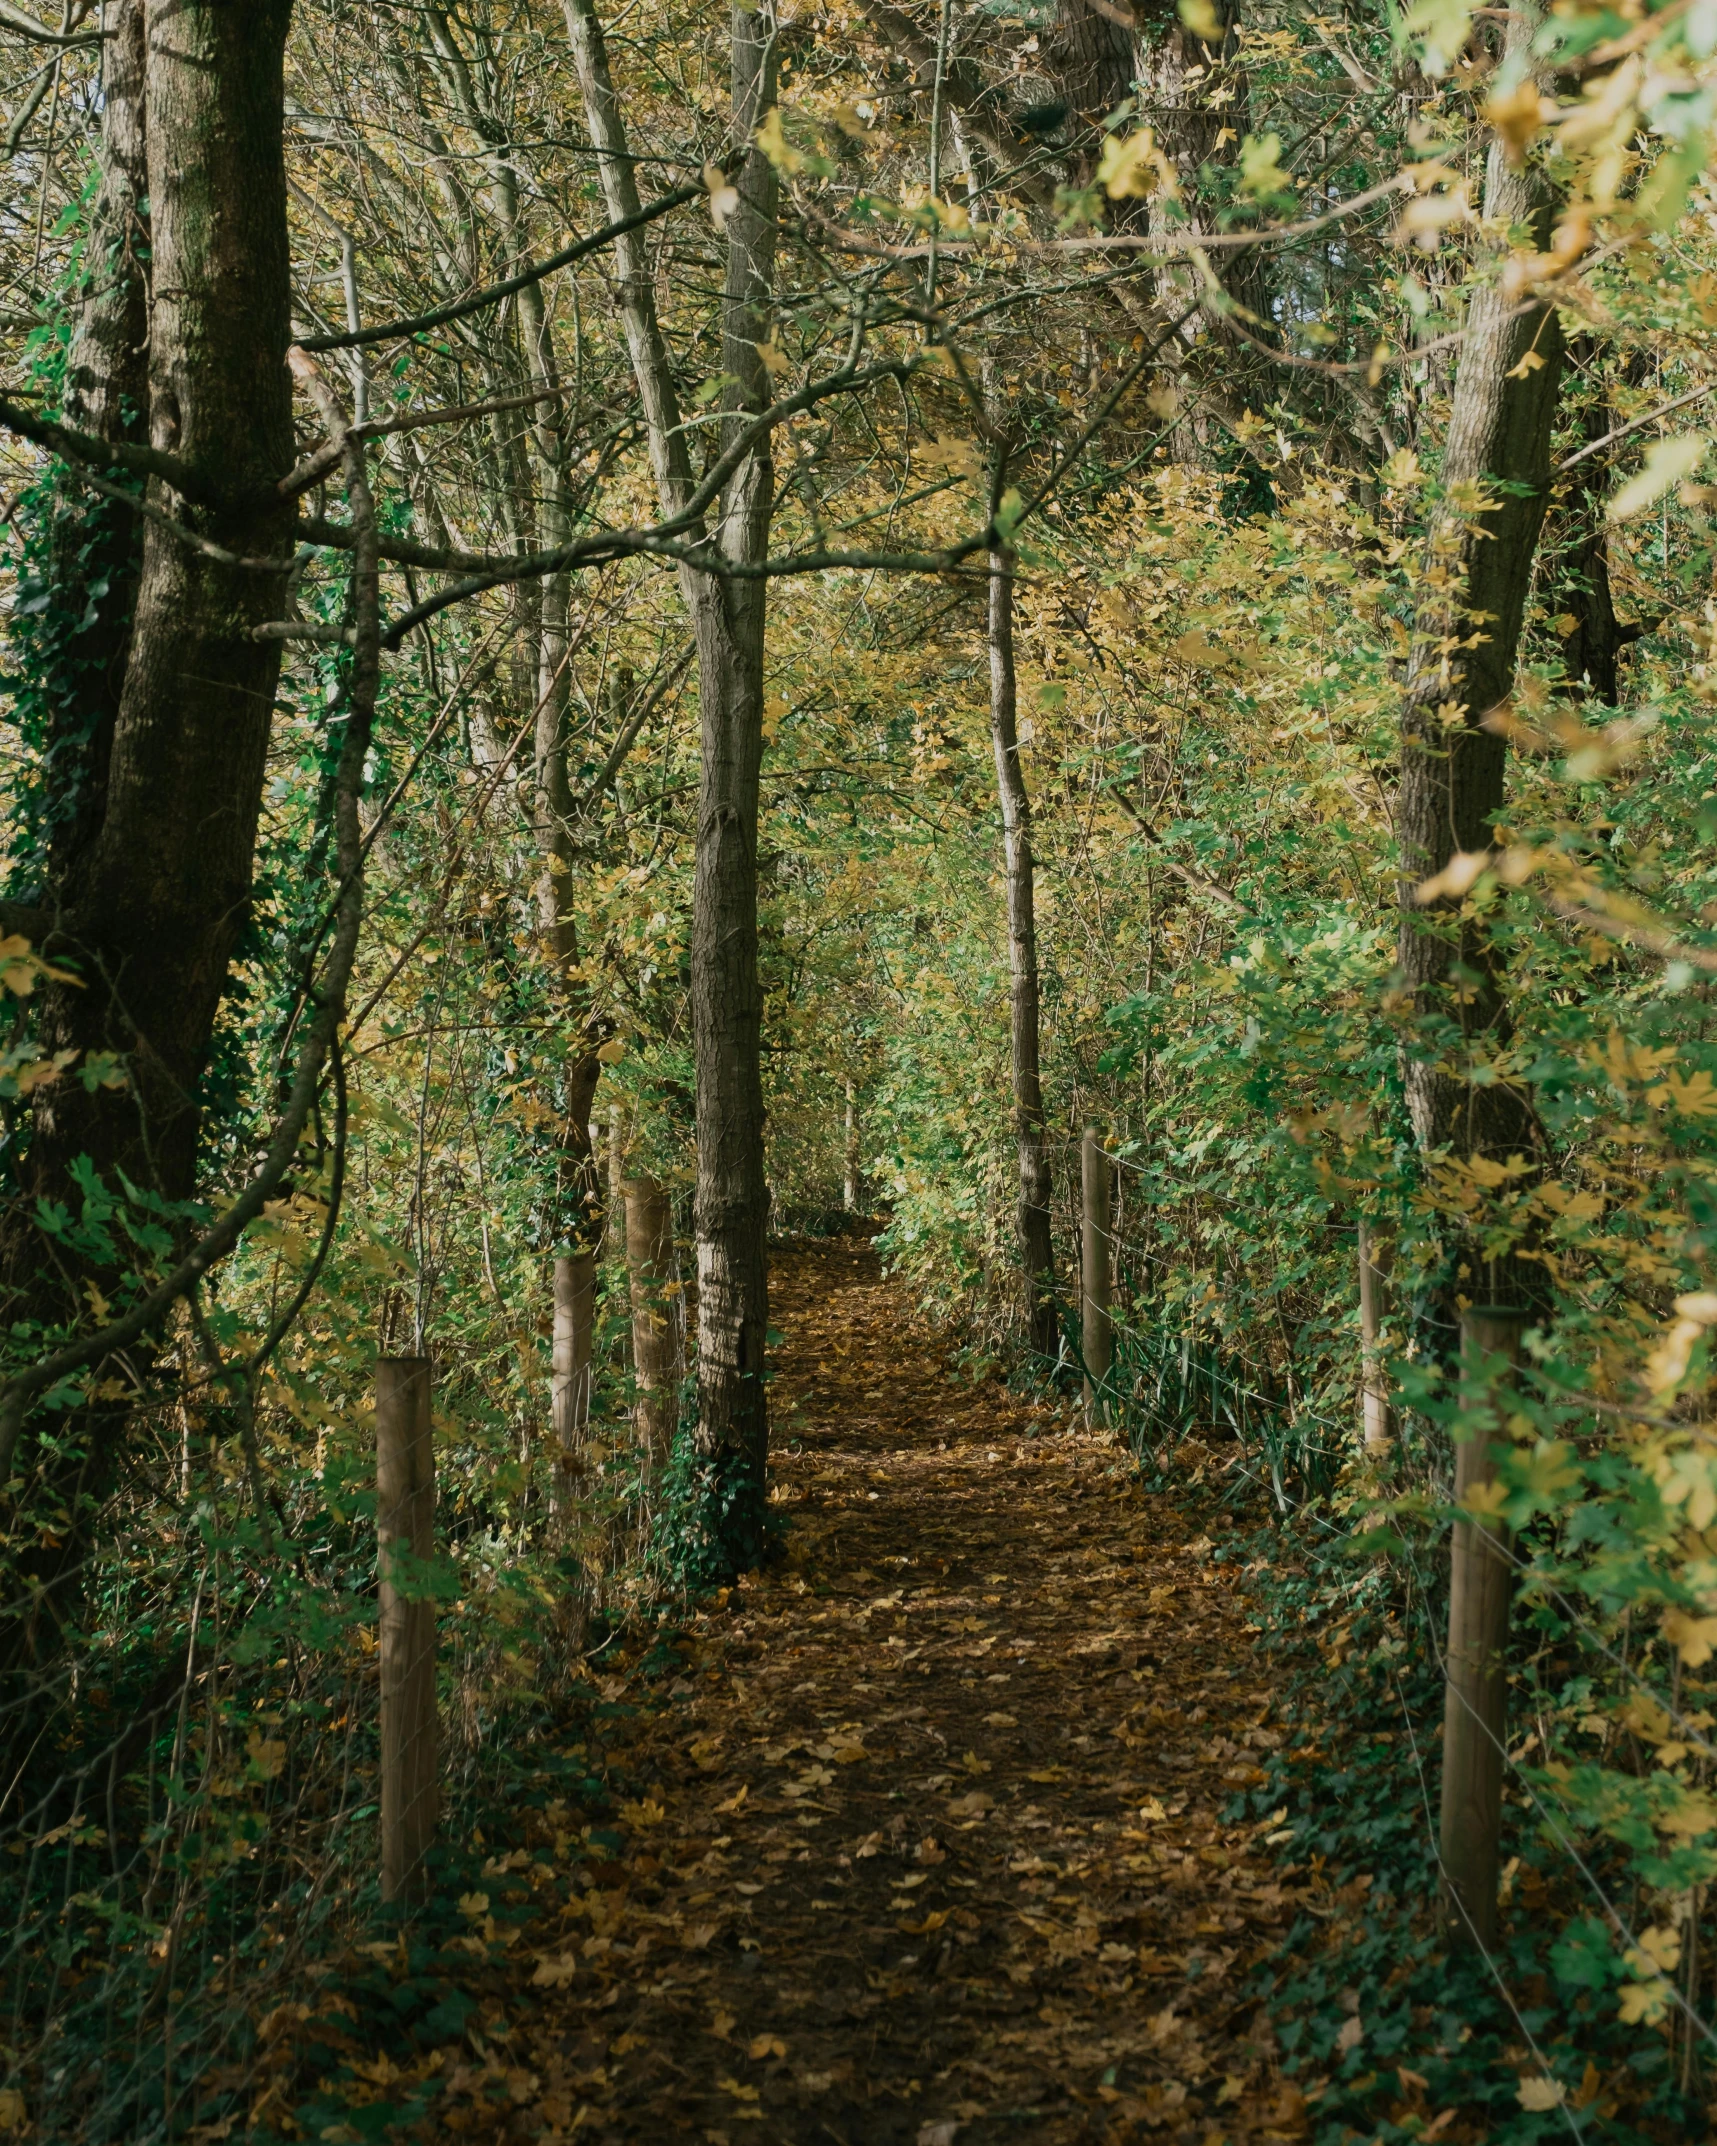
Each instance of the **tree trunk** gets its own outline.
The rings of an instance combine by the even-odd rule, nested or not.
[[[843,1206],[847,1214],[856,1215],[860,1212],[862,1191],[860,1141],[856,1083],[850,1076],[845,1083]]]
[[[1112,1187],[1114,1166],[1099,1128],[1087,1125],[1081,1143],[1082,1230],[1081,1235],[1081,1348],[1085,1370],[1084,1397],[1087,1425],[1094,1428],[1107,1419],[1111,1399],[1108,1389],[1113,1357],[1113,1258]]]
[[[38,745],[45,773],[33,843],[35,892],[50,914],[100,826],[143,554],[142,518],[66,476],[55,491],[49,537],[47,608],[28,640],[24,666],[40,700]],[[128,0],[116,15],[105,59],[100,184],[92,218],[81,310],[68,353],[63,410],[67,425],[105,440],[143,442],[148,408],[148,191],[143,0]]]
[[[38,1091],[19,1191],[0,1232],[0,1267],[11,1319],[76,1321],[85,1267],[37,1230],[38,1202],[82,1202],[72,1170],[82,1157],[118,1192],[121,1172],[142,1191],[181,1203],[194,1191],[201,1082],[231,957],[246,918],[280,643],[255,641],[250,629],[281,610],[291,512],[274,494],[294,458],[289,374],[290,280],[283,153],[283,53],[291,0],[251,0],[243,7],[187,3],[149,9],[143,67],[147,189],[152,214],[147,376],[149,441],[178,455],[225,505],[194,508],[156,484],[155,503],[232,553],[280,557],[279,575],[222,566],[153,523],[145,527],[135,608],[104,778],[99,765],[99,724],[78,790],[92,806],[51,890],[61,958],[78,966],[84,987],[46,990],[39,1015],[43,1050],[118,1055],[128,1076],[123,1090],[66,1078]],[[72,1508],[104,1487],[129,1411],[122,1400],[85,1412],[55,1466],[54,1496]],[[89,1537],[81,1514],[32,1577],[41,1592],[0,1648],[39,1652],[70,1603]],[[80,340],[79,397],[110,412],[131,390],[101,384],[124,338],[95,328]],[[147,1368],[146,1350],[127,1359],[134,1376]]]
[[[673,1233],[671,1200],[662,1184],[652,1177],[640,1175],[627,1179],[624,1196],[625,1230],[628,1259],[639,1436],[653,1468],[660,1470],[669,1460],[677,1424],[679,1388],[684,1374],[685,1324]]]
[[[1031,1348],[1040,1357],[1053,1358],[1058,1352],[1050,1209],[1051,1189],[1040,1071],[1040,996],[1035,925],[1035,878],[1030,805],[1019,754],[1013,629],[1015,564],[1010,552],[996,549],[989,554],[988,635],[992,739],[1003,823],[1010,965],[1011,1062],[1019,1186],[1017,1224],[1026,1324]]]
[[[757,951],[757,850],[766,586],[762,579],[726,580],[685,570],[682,585],[696,637],[701,709],[701,766],[694,892],[692,990],[697,1099],[698,1429],[701,1561],[713,1578],[755,1566],[764,1548],[766,1454],[767,1212],[760,1049],[762,1004]],[[758,347],[768,339],[778,188],[774,168],[754,145],[732,179],[739,201],[727,218],[722,328],[727,411],[723,447],[749,415],[768,406],[770,381]],[[663,510],[679,512],[694,490],[676,390],[641,232],[615,243],[618,295]],[[636,213],[640,200],[592,0],[563,0],[609,213],[615,220]],[[773,99],[778,46],[773,6],[733,9],[731,139],[750,142]],[[773,496],[773,461],[767,435],[736,470],[721,501],[716,539],[730,560],[755,564],[767,555]]]
[[[1615,612],[1608,563],[1608,525],[1603,506],[1610,468],[1601,453],[1587,456],[1569,476],[1566,494],[1558,501],[1557,520],[1568,519],[1568,540],[1558,564],[1557,598],[1572,627],[1562,640],[1567,676],[1577,690],[1609,708],[1620,707],[1620,654],[1647,630],[1641,623],[1622,624]],[[1604,439],[1615,421],[1607,397],[1601,396],[1586,408],[1583,426],[1588,444]]]
[[[1532,1155],[1535,1135],[1529,1099],[1516,1083],[1490,1077],[1490,1065],[1510,1035],[1500,965],[1482,920],[1463,912],[1458,894],[1421,904],[1416,889],[1460,854],[1487,850],[1504,800],[1506,741],[1484,721],[1511,693],[1534,555],[1550,484],[1550,444],[1563,359],[1556,309],[1537,305],[1515,318],[1515,300],[1493,283],[1473,298],[1456,383],[1441,478],[1444,496],[1484,485],[1496,503],[1477,516],[1442,512],[1431,533],[1430,555],[1442,572],[1421,605],[1409,667],[1396,815],[1403,872],[1399,959],[1416,1021],[1404,1053],[1406,1098],[1420,1149],[1497,1160]],[[1540,179],[1510,167],[1499,144],[1492,146],[1487,175],[1485,220],[1532,230],[1545,245],[1553,206]],[[1517,1260],[1483,1257],[1471,1243],[1459,1285],[1465,1296],[1504,1305],[1521,1301],[1526,1279]]]
[[[1363,1446],[1367,1458],[1380,1464],[1389,1459],[1394,1447],[1394,1413],[1386,1368],[1382,1356],[1383,1329],[1389,1314],[1389,1277],[1392,1264],[1392,1245],[1378,1237],[1374,1227],[1362,1218],[1358,1224],[1358,1257],[1361,1328],[1361,1381]]]
[[[554,1462],[552,1511],[556,1532],[563,1537],[569,1529],[584,1468],[581,1450],[588,1430],[591,1392],[596,1258],[591,1251],[556,1254],[552,1264],[551,1420]]]
[[[1090,6],[1089,0],[1059,0],[1055,23],[1045,42],[1045,62],[1067,100],[1076,134],[1094,128],[1132,93],[1136,62],[1134,33],[1114,18],[1118,11]]]

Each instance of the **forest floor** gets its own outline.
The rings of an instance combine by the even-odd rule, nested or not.
[[[684,1624],[665,1672],[660,1648],[605,1673],[587,1763],[608,1781],[617,1814],[579,1864],[575,1828],[557,1843],[578,1874],[544,1891],[524,1852],[489,1862],[500,1898],[518,1868],[516,1941],[479,1979],[488,1993],[462,2062],[442,2073],[431,2130],[470,2137],[985,2146],[986,2141],[1247,2140],[1303,2136],[1305,2101],[1274,2068],[1268,2022],[1244,1986],[1306,1896],[1270,1855],[1271,1818],[1235,1828],[1221,1814],[1282,1736],[1237,1579],[1171,1497],[1143,1495],[1127,1451],[955,1369],[866,1245],[848,1240],[778,1254],[771,1290],[783,1345],[773,1395],[775,1504],[789,1524],[783,1561]]]

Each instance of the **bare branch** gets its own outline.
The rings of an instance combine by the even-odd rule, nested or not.
[[[462,299],[420,315],[353,332],[305,338],[297,346],[307,351],[321,353],[406,338],[452,322],[493,305],[579,259],[604,248],[631,231],[651,223],[676,208],[703,197],[705,189],[701,181],[672,191],[543,261]]]
[[[0,27],[8,28],[32,42],[59,48],[97,46],[115,33],[98,29],[65,33],[52,31],[8,0],[0,0]]]

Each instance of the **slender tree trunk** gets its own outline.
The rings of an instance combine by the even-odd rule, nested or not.
[[[601,1189],[594,1167],[589,1118],[600,1074],[599,1033],[591,1018],[589,989],[577,975],[576,879],[578,862],[568,762],[570,576],[564,572],[517,589],[516,686],[522,714],[534,716],[539,928],[564,1025],[551,1253],[551,1411],[556,1450],[555,1507],[564,1526],[576,1476],[574,1450],[588,1426],[594,1341],[596,1247],[601,1233]],[[448,10],[430,7],[424,15],[447,93],[467,126],[487,147],[489,202],[511,261],[523,263],[530,251],[516,168],[492,82],[463,50]],[[503,434],[503,466],[512,469],[511,533],[518,548],[554,548],[569,535],[567,456],[556,407],[546,401],[534,407],[523,436]],[[522,288],[516,301],[525,375],[534,388],[559,384],[554,335],[540,284]]]
[[[681,581],[696,633],[701,709],[701,765],[694,893],[692,992],[697,1085],[698,1453],[703,1466],[701,1532],[711,1577],[748,1569],[764,1550],[766,1457],[767,1210],[760,1050],[762,1002],[757,949],[757,846],[767,585],[760,579],[724,579],[687,570]],[[728,417],[722,442],[769,400],[769,376],[757,346],[768,341],[778,190],[774,168],[754,146],[731,179],[739,200],[727,218],[722,330]],[[615,244],[619,299],[661,501],[669,513],[680,511],[693,489],[674,379],[642,233],[632,233]],[[592,0],[563,0],[608,209],[615,220],[635,212],[640,200]],[[749,143],[774,98],[776,27],[772,5],[732,10],[731,137]],[[730,560],[754,564],[767,556],[773,496],[773,463],[767,437],[740,464],[721,501],[716,538]]]
[[[1050,1216],[1051,1187],[1040,1070],[1040,997],[1035,920],[1035,878],[1030,802],[1020,761],[1013,633],[1014,609],[1014,561],[1011,553],[997,549],[989,554],[988,634],[991,726],[1003,825],[1010,964],[1011,1063],[1019,1185],[1017,1225],[1027,1331],[1032,1349],[1041,1357],[1055,1357],[1058,1342]]]
[[[857,1215],[861,1208],[861,1155],[856,1082],[849,1076],[845,1085],[843,1206],[848,1214]]]
[[[1564,638],[1564,659],[1569,679],[1578,691],[1611,708],[1620,706],[1620,655],[1647,630],[1642,623],[1622,623],[1615,613],[1608,561],[1608,528],[1603,499],[1610,473],[1603,455],[1589,455],[1569,476],[1565,494],[1559,493],[1556,520],[1567,524],[1565,547],[1558,562],[1558,601],[1573,626]],[[1615,421],[1608,399],[1602,395],[1585,409],[1583,428],[1589,444],[1604,439]],[[1588,355],[1594,349],[1590,338],[1580,338]]]
[[[1386,1368],[1382,1359],[1383,1328],[1389,1315],[1389,1278],[1392,1261],[1392,1245],[1378,1237],[1374,1228],[1362,1218],[1357,1225],[1361,1330],[1361,1381],[1363,1444],[1366,1457],[1380,1464],[1388,1459],[1394,1446],[1394,1413]]]
[[[552,1264],[551,1422],[553,1437],[553,1515],[557,1533],[564,1535],[571,1523],[584,1467],[581,1451],[587,1436],[590,1409],[596,1260],[593,1252],[558,1253]]]
[[[1538,305],[1516,316],[1514,299],[1493,283],[1473,298],[1462,349],[1442,470],[1444,496],[1480,486],[1496,503],[1475,517],[1442,512],[1430,538],[1430,553],[1440,571],[1421,606],[1409,669],[1396,814],[1403,873],[1399,958],[1415,1021],[1404,1052],[1406,1098],[1420,1148],[1505,1162],[1534,1153],[1535,1131],[1529,1098],[1519,1084],[1491,1072],[1511,1033],[1499,960],[1482,920],[1463,912],[1457,893],[1422,904],[1416,890],[1457,855],[1487,850],[1505,800],[1505,739],[1484,720],[1512,691],[1523,618],[1550,481],[1550,447],[1563,355],[1556,309]],[[1530,228],[1545,245],[1553,202],[1535,173],[1513,170],[1498,144],[1489,152],[1485,220]],[[1482,1255],[1474,1242],[1457,1281],[1469,1302],[1519,1303],[1528,1278],[1517,1260]]]
[[[684,1373],[685,1323],[673,1233],[671,1199],[657,1179],[641,1174],[628,1179],[623,1192],[637,1391],[637,1421],[640,1438],[654,1468],[661,1469],[670,1457],[677,1422],[679,1390]]]
[[[38,1203],[81,1202],[72,1169],[84,1157],[117,1192],[121,1178],[177,1204],[194,1191],[199,1091],[231,958],[246,916],[280,644],[254,640],[251,627],[280,614],[291,514],[274,493],[293,456],[289,373],[290,280],[283,153],[283,53],[291,0],[249,0],[241,8],[190,0],[147,9],[143,101],[151,248],[147,379],[149,440],[179,456],[227,504],[196,508],[155,486],[156,503],[231,552],[280,558],[280,574],[225,567],[152,523],[144,531],[135,607],[104,775],[93,752],[80,791],[91,807],[51,889],[61,959],[77,963],[84,985],[46,990],[39,1015],[44,1049],[119,1056],[128,1076],[122,1090],[65,1079],[38,1091],[19,1190],[0,1234],[0,1271],[11,1319],[78,1320],[84,1266],[37,1230]],[[75,1517],[30,1576],[40,1592],[0,1651],[42,1651],[70,1604],[89,1535],[79,1496],[102,1491],[129,1414],[123,1400],[84,1411],[54,1463],[53,1493]],[[123,342],[93,329],[80,343],[84,405],[124,409],[104,379]],[[135,178],[115,183],[135,208]],[[150,1359],[143,1349],[127,1365],[141,1375]]]

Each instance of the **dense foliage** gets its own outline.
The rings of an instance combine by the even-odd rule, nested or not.
[[[1115,1166],[1115,1362],[1097,1401],[1153,1481],[1198,1483],[1249,1535],[1260,1622],[1300,1662],[1302,1744],[1249,1815],[1282,1801],[1284,1854],[1372,1878],[1341,1929],[1287,1940],[1319,1963],[1264,1992],[1325,2137],[1690,2137],[1710,2117],[1717,1448],[1706,1420],[1717,1326],[1717,491],[1700,422],[1717,319],[1717,15],[1565,4],[1507,41],[1499,10],[1178,10],[870,2],[767,11],[777,93],[736,142],[727,111],[730,24],[651,4],[611,31],[637,185],[652,204],[650,283],[696,479],[774,397],[756,846],[766,1165],[774,1227],[823,1232],[862,1211],[975,1380],[998,1369],[1075,1405],[1080,1364],[1080,1134],[1100,1126]],[[642,1282],[623,1182],[663,1189],[683,1244],[695,1215],[700,765],[690,539],[658,513],[661,443],[605,248],[461,313],[470,296],[610,224],[570,20],[545,0],[297,1],[287,50],[286,154],[296,333],[360,426],[381,538],[380,684],[362,767],[363,910],[344,1018],[291,1167],[240,1245],[150,1326],[142,1352],[91,1357],[36,1399],[7,1496],[9,1602],[81,1548],[51,1645],[12,1650],[4,1789],[16,2130],[49,2076],[82,2136],[175,2136],[177,2095],[249,2031],[205,1995],[246,1976],[283,1991],[368,1869],[375,1779],[373,1362],[435,1360],[443,1715],[456,1791],[473,1800],[560,1708],[615,1625],[716,1578],[695,1378],[669,1455],[651,1451],[634,1316],[652,1287],[697,1309],[692,1262]],[[341,755],[362,695],[361,496],[332,454],[303,494],[247,907],[199,1070],[191,1195],[83,1158],[50,1198],[33,1172],[58,1093],[125,1091],[125,1051],[62,1047],[36,1013],[87,986],[51,914],[97,780],[100,684],[144,472],[12,435],[8,463],[5,1036],[8,1377],[141,1304],[251,1180],[285,1108],[348,871],[340,845]],[[1421,878],[1400,821],[1403,724],[1496,622],[1462,607],[1499,504],[1532,487],[1444,477],[1476,306],[1550,323],[1506,379],[1555,374],[1544,514],[1506,701],[1440,719],[1508,744],[1504,803]],[[126,9],[66,2],[61,23],[0,8],[0,105],[16,181],[3,243],[6,390],[27,418],[65,411],[103,225],[104,34]],[[1453,1469],[1462,1442],[1496,1437],[1499,1463],[1465,1511],[1508,1529],[1515,1574],[1504,1853],[1519,1914],[1458,2001],[1442,1987],[1425,1769],[1434,1770]],[[732,372],[733,173],[760,155],[781,190],[759,374]],[[1019,1210],[1027,1136],[1047,1157],[1058,1355],[1028,1345]],[[572,1451],[555,1416],[557,1266],[597,1259],[591,1366]],[[1518,1101],[1524,1146],[1425,1139],[1412,1067]],[[1019,1085],[1020,871],[997,766],[1023,782],[1041,1119]],[[1494,1295],[1529,1313],[1524,1358],[1507,1392],[1458,1361],[1459,1315]],[[1395,1435],[1361,1440],[1360,1231],[1387,1249],[1373,1382],[1388,1387]],[[1441,997],[1403,981],[1402,912],[1453,946]],[[1545,212],[1534,227],[1487,211],[1486,163],[1531,174]],[[996,589],[1005,563],[1014,742],[1000,741]],[[78,1474],[102,1422],[123,1417],[122,1461]],[[587,559],[531,573],[507,561],[588,540]],[[1517,2094],[1494,2074],[1519,2035],[1533,2053]]]

